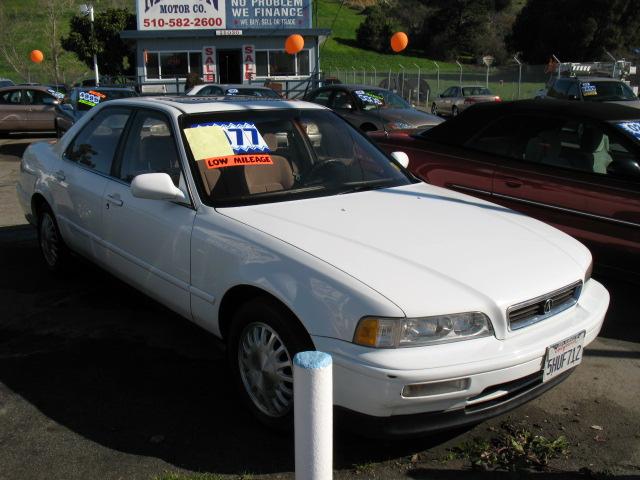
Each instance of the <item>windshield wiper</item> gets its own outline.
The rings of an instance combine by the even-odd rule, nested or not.
[[[383,182],[372,182],[353,184],[352,185],[346,184],[343,186],[347,188],[341,189],[338,193],[338,195],[366,191],[374,190],[379,189],[389,188],[396,185],[390,185],[387,179]]]

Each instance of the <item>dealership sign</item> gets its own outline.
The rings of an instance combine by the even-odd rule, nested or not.
[[[250,29],[311,28],[311,0],[137,0],[137,22],[138,30],[160,30],[223,29]]]

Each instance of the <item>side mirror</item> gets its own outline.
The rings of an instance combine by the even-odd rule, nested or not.
[[[68,103],[63,103],[58,106],[63,110],[64,110],[68,112],[73,112],[74,110],[73,105],[72,105]]]
[[[184,194],[180,189],[176,187],[168,174],[164,173],[148,173],[136,176],[131,183],[131,192],[134,197],[155,200],[170,200],[183,201],[187,199]]]
[[[410,160],[408,155],[404,152],[401,151],[391,152],[391,157],[395,160],[401,165],[405,168],[408,168],[409,162]]]
[[[56,99],[49,97],[43,97],[42,99],[42,103],[45,105],[59,105],[60,103],[60,101]]]
[[[349,111],[353,110],[353,105],[349,103],[345,104],[340,107],[340,110],[344,110]]]

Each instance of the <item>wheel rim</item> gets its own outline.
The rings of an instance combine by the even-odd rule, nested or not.
[[[40,244],[42,252],[46,262],[51,266],[53,266],[57,263],[59,255],[59,240],[53,219],[48,213],[44,213],[40,226]]]
[[[240,374],[246,391],[257,408],[265,414],[271,417],[282,417],[290,411],[293,403],[293,369],[290,355],[279,335],[269,326],[260,322],[248,324],[239,338],[238,359]]]
[[[432,107],[432,112],[434,115],[437,114],[437,108],[435,104]]]
[[[453,107],[452,114],[453,116],[457,116],[458,112],[458,109],[455,107]]]

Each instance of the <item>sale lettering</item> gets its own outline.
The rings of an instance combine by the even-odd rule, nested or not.
[[[205,159],[205,163],[208,169],[214,169],[235,166],[267,165],[271,165],[274,163],[269,155],[236,155],[232,156],[220,157],[215,158]]]

